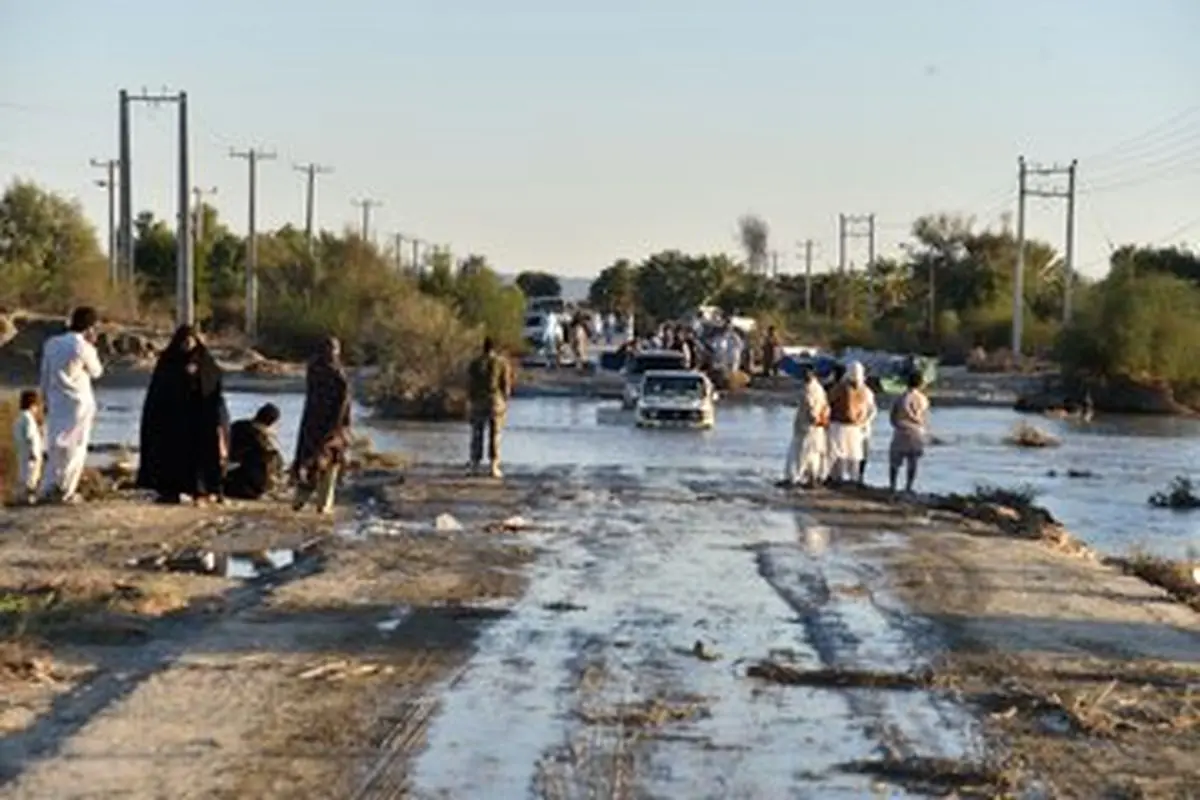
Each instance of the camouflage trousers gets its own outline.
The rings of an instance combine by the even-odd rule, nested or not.
[[[503,409],[498,411],[485,411],[472,414],[470,422],[471,426],[470,459],[472,465],[479,465],[482,461],[484,453],[484,440],[486,434],[488,460],[493,465],[500,463],[500,451],[501,433],[505,419],[505,413]]]

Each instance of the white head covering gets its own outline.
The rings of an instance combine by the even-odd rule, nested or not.
[[[864,384],[865,378],[865,371],[863,365],[857,361],[853,361],[848,365],[846,376],[848,382],[855,387],[860,387]]]

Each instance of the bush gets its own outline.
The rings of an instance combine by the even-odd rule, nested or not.
[[[1117,270],[1090,293],[1074,320],[1060,338],[1058,353],[1067,372],[1078,375],[1131,380],[1140,384],[1159,379],[1186,394],[1200,386],[1200,359],[1196,359],[1196,342],[1200,340],[1200,288],[1189,282],[1164,274],[1139,275]]]

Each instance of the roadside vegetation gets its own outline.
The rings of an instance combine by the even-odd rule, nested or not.
[[[900,257],[877,258],[871,265],[849,263],[845,272],[820,261],[813,265],[810,308],[803,266],[794,259],[776,260],[778,245],[765,219],[747,214],[735,225],[739,252],[704,254],[667,250],[636,260],[621,258],[602,270],[590,288],[590,303],[603,312],[634,313],[640,333],[707,303],[776,327],[789,341],[836,347],[857,346],[938,354],[944,363],[994,371],[1059,359],[1070,379],[1098,388],[1097,408],[1124,404],[1114,393],[1143,390],[1176,404],[1200,408],[1200,360],[1194,359],[1194,343],[1200,336],[1200,256],[1186,249],[1125,246],[1113,252],[1110,275],[1096,283],[1073,277],[1074,317],[1065,330],[1061,324],[1066,273],[1061,255],[1047,242],[1032,239],[1025,244],[1026,360],[1019,364],[1008,350],[1017,240],[1007,221],[997,227],[979,226],[970,216],[932,214],[915,220]],[[381,398],[395,389],[402,401],[460,393],[463,365],[485,333],[514,353],[522,348],[523,296],[560,295],[560,280],[545,272],[525,271],[509,286],[478,254],[457,259],[444,250],[429,251],[418,265],[353,233],[318,232],[310,249],[301,230],[288,226],[261,235],[259,246],[261,315],[257,348],[272,358],[306,357],[319,337],[332,332],[342,338],[352,361],[384,367],[389,377],[374,388]],[[157,319],[169,324],[174,292],[174,226],[146,211],[135,223],[136,289],[109,288],[106,261],[96,232],[77,204],[28,182],[15,181],[0,200],[0,306],[60,313],[78,302],[96,303],[115,319]],[[202,206],[202,236],[196,247],[197,310],[205,330],[235,336],[242,331],[245,241],[226,226],[212,206]],[[1133,408],[1144,401],[1125,398]]]

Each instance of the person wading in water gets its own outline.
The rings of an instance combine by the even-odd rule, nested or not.
[[[192,325],[183,325],[178,328],[170,342],[157,361],[145,399],[141,421],[138,487],[155,490],[159,503],[179,503],[185,494],[198,503],[209,498],[221,501],[224,463],[227,453],[227,413],[224,401],[221,370]]]
[[[293,507],[298,512],[314,497],[318,512],[324,514],[332,511],[338,475],[349,446],[351,419],[351,402],[349,382],[341,361],[341,349],[339,340],[330,336],[324,341],[319,352],[309,362],[306,375],[306,393],[292,473],[297,486]]]
[[[496,353],[493,340],[489,337],[483,341],[483,352],[469,365],[469,393],[471,433],[470,442],[470,472],[478,475],[483,456],[485,431],[487,436],[487,445],[491,477],[502,478],[500,467],[500,442],[507,406],[512,390],[512,380],[511,367],[507,359]]]

